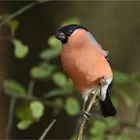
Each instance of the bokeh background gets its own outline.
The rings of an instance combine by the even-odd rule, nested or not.
[[[105,122],[104,118],[99,115],[91,120],[90,125],[87,127],[85,135],[89,135],[85,138],[93,139],[96,138],[119,139],[125,139],[129,138],[138,139],[140,138],[140,112],[139,114],[140,107],[139,103],[140,97],[140,75],[140,47],[139,49],[140,41],[140,2],[126,1],[112,1],[108,2],[104,1],[48,1],[44,2],[40,2],[27,11],[16,17],[13,19],[19,22],[18,28],[14,31],[14,35],[7,39],[3,39],[11,34],[11,28],[6,24],[0,28],[0,72],[1,84],[4,79],[13,79],[17,81],[27,88],[29,82],[32,78],[35,79],[35,85],[33,94],[41,99],[45,92],[52,91],[58,87],[63,90],[63,83],[59,85],[58,82],[51,78],[56,76],[49,74],[50,78],[44,77],[39,78],[31,74],[30,70],[35,66],[43,65],[41,63],[47,63],[57,67],[53,72],[60,72],[65,74],[62,68],[60,60],[60,56],[56,54],[56,56],[51,52],[54,57],[42,59],[39,58],[39,53],[54,45],[57,46],[60,42],[56,43],[53,36],[61,25],[64,23],[74,22],[79,22],[89,29],[93,34],[98,42],[102,45],[104,49],[109,51],[109,57],[113,68],[115,72],[116,86],[114,81],[114,88],[112,91],[112,99],[114,95],[114,104],[116,101],[117,112],[118,112],[116,117],[107,121],[105,124],[99,122]],[[20,99],[16,99],[15,108],[13,115],[12,126],[9,138],[28,138],[37,139],[52,120],[54,118],[58,119],[55,124],[46,137],[52,139],[70,139],[75,134],[79,117],[79,113],[69,113],[69,110],[64,107],[67,103],[69,98],[76,99],[76,107],[78,101],[82,106],[82,100],[79,94],[65,95],[63,96],[58,94],[58,95],[47,99],[50,101],[55,104],[53,107],[45,106],[45,110],[42,116],[25,130],[18,129],[16,124],[20,121],[15,112],[17,107],[24,103],[29,104],[30,101]],[[0,138],[6,138],[6,129],[8,122],[9,114],[10,96],[5,95],[5,93],[1,92],[0,97]],[[4,15],[12,14],[13,13],[32,2],[20,1],[0,1],[0,25],[7,17],[1,18]],[[12,41],[13,38],[17,38],[29,47],[29,54],[23,59],[18,59],[14,54],[14,49]],[[54,111],[60,105],[59,111],[55,114]],[[48,43],[51,36],[54,43]],[[119,127],[119,122],[126,124]],[[73,88],[70,92],[76,92]],[[114,133],[109,129],[114,129]],[[63,75],[59,76],[63,79]],[[62,106],[62,100],[64,103]],[[100,117],[101,121],[98,121]],[[101,133],[97,133],[101,130]]]

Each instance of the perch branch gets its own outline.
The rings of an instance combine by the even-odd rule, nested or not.
[[[39,140],[43,140],[52,127],[56,121],[55,118],[44,131],[40,137]]]
[[[83,133],[85,126],[89,120],[90,118],[92,109],[98,104],[100,96],[101,91],[101,87],[103,84],[107,84],[104,82],[106,82],[104,78],[104,76],[100,81],[98,86],[89,103],[86,110],[84,111],[81,119],[80,128],[78,134],[77,140],[82,140],[83,134]]]

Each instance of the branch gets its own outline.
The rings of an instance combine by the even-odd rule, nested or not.
[[[26,92],[30,95],[32,95],[33,94],[33,90],[35,85],[35,80],[31,79],[28,86],[28,91]]]
[[[55,118],[44,131],[40,137],[39,140],[43,140],[50,130],[56,121]]]
[[[94,94],[91,93],[92,97],[93,96],[90,101],[87,108],[83,113],[81,120],[80,127],[78,135],[77,140],[82,140],[83,134],[83,133],[85,126],[89,120],[91,115],[92,110],[98,103],[100,98],[101,88],[103,84],[106,84],[106,82],[104,78],[105,77],[101,78],[101,79],[97,88]]]
[[[12,19],[20,15],[33,7],[38,3],[40,2],[36,1],[33,1],[35,2],[32,2],[26,5],[15,12],[10,15],[0,23],[0,28],[1,28],[8,22]]]
[[[19,93],[11,92],[10,90],[2,88],[1,86],[0,88],[0,92],[1,92],[11,97],[20,98],[21,99],[32,100],[36,100],[41,102],[48,106],[53,107],[53,105],[50,101],[46,100],[43,99],[29,94],[25,93]]]
[[[9,115],[7,127],[7,132],[6,130],[7,135],[6,133],[6,139],[9,139],[10,138],[10,134],[12,129],[12,124],[14,116],[14,112],[15,108],[16,98],[14,97],[12,97],[10,101]]]

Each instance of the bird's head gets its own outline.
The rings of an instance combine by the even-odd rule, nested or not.
[[[68,40],[70,36],[72,36],[73,33],[78,29],[82,29],[86,31],[87,31],[89,30],[81,25],[71,24],[70,25],[62,26],[64,27],[60,28],[56,34],[56,38],[60,40],[63,44],[67,43]]]

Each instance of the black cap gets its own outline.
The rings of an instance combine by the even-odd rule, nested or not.
[[[69,36],[77,29],[83,29],[87,31],[89,30],[81,25],[74,24],[70,24],[70,25],[63,26],[63,27],[59,29],[59,30],[56,34],[56,38],[62,41],[62,43],[66,43],[68,39]]]

